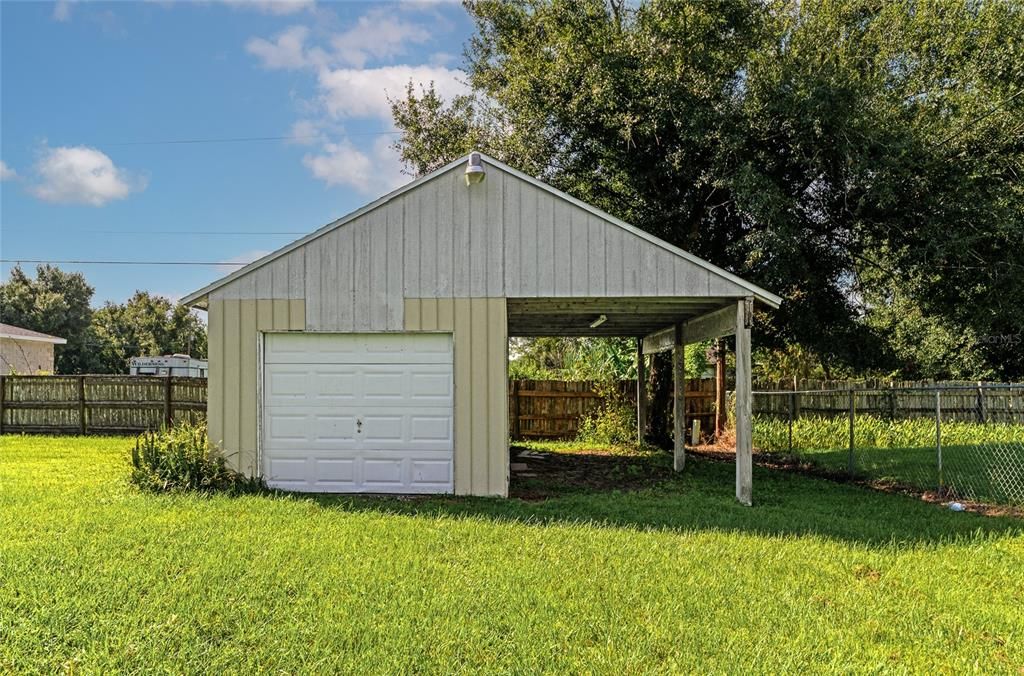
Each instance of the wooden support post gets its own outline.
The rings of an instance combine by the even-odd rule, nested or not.
[[[722,339],[717,339],[716,344],[715,385],[716,389],[715,394],[715,435],[716,439],[725,433],[726,421],[726,365],[725,344]]]
[[[173,424],[172,388],[172,377],[168,374],[164,387],[163,418],[163,422],[166,429],[170,429]]]
[[[637,409],[637,441],[640,445],[645,441],[647,418],[646,358],[643,352],[643,337],[637,338],[637,387],[636,391]]]
[[[985,393],[982,382],[978,382],[977,397],[977,404],[979,423],[983,424],[987,423],[987,415]]]
[[[674,404],[673,414],[674,462],[674,470],[678,472],[683,470],[685,466],[685,366],[685,344],[682,324],[676,324],[675,328],[672,360],[673,368],[673,382]]]
[[[518,380],[512,380],[512,403],[513,409],[512,414],[513,418],[512,425],[512,435],[514,439],[519,439],[521,435],[521,422],[520,418],[521,414],[519,390],[520,392],[520,384]]]
[[[87,431],[86,412],[87,411],[85,393],[85,376],[79,376],[77,381],[78,389],[79,432],[81,435],[85,435]]]
[[[4,406],[6,395],[6,383],[3,375],[0,375],[0,434],[3,434],[4,430]]]
[[[748,506],[752,505],[752,422],[751,343],[752,299],[743,299],[737,303],[736,340],[736,384],[735,388],[736,404],[736,497],[739,502]]]

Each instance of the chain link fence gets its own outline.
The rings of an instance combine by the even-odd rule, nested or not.
[[[838,390],[762,391],[754,392],[754,444],[757,451],[777,455],[824,470],[927,492],[937,492],[945,499],[1008,505],[1024,505],[1024,385],[977,384],[960,386],[861,388]]]

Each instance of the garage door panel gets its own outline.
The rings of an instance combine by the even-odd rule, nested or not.
[[[352,366],[324,365],[319,367],[313,366],[309,367],[308,377],[312,380],[313,396],[317,404],[333,405],[357,401],[359,369]]]
[[[388,333],[372,334],[339,334],[295,332],[270,335],[264,350],[265,364],[299,363],[316,364],[344,363],[363,364],[426,363],[451,364],[452,346],[450,334],[394,334]],[[337,339],[344,335],[344,340]]]
[[[450,416],[444,414],[436,415],[421,415],[409,415],[410,435],[410,440],[415,440],[424,443],[436,442],[450,445],[452,441],[452,428]]]
[[[411,464],[412,475],[411,482],[414,485],[449,485],[452,481],[452,464],[447,460],[413,460]]]
[[[265,428],[264,442],[265,472],[269,484],[289,490],[320,492],[374,492],[419,493],[452,492],[453,432],[452,423],[453,375],[451,335],[439,334],[268,334],[265,347],[264,408]]]

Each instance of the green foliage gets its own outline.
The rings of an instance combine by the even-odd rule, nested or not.
[[[68,273],[50,265],[39,265],[35,279],[30,278],[17,266],[12,269],[10,279],[0,285],[0,318],[3,322],[65,338],[68,343],[55,349],[55,371],[61,374],[84,373],[128,373],[129,358],[136,356],[188,353],[197,358],[207,358],[207,339],[205,326],[189,309],[166,298],[139,290],[124,304],[108,302],[95,311],[90,306],[94,291],[81,273]]]
[[[408,168],[420,173],[477,146],[615,215],[787,297],[782,309],[761,320],[761,343],[779,347],[795,342],[816,355],[826,370],[894,368],[888,334],[862,319],[869,308],[885,303],[892,286],[943,326],[972,328],[986,367],[1005,379],[1024,374],[1024,358],[1003,337],[1022,333],[1024,305],[1010,300],[1024,296],[1024,188],[1021,184],[1024,59],[1020,59],[1019,36],[1024,33],[1024,7],[1006,2],[873,3],[862,0],[754,3],[745,0],[620,2],[616,0],[480,0],[466,5],[477,26],[464,63],[473,94],[446,104],[430,91],[393,102],[395,122],[404,133],[396,145]],[[956,370],[956,353],[946,353],[934,368]]]
[[[514,379],[589,381],[627,380],[636,378],[636,344],[634,339],[622,338],[569,338],[545,337],[512,339],[510,347],[509,378]],[[707,352],[710,342],[685,346],[685,361],[687,378],[699,378],[709,367]]]
[[[132,483],[143,490],[158,492],[233,490],[256,487],[260,482],[246,478],[227,468],[223,455],[208,443],[206,424],[185,425],[181,424],[171,428],[140,434],[131,453],[132,469],[130,479]]]
[[[92,329],[96,339],[95,370],[101,373],[127,373],[130,357],[182,353],[204,360],[207,354],[207,338],[205,326],[189,309],[166,298],[137,290],[124,304],[108,302],[93,313]]]
[[[11,269],[9,280],[0,284],[0,320],[6,323],[64,338],[68,344],[55,346],[55,370],[59,373],[75,373],[88,372],[92,367],[93,340],[90,326],[92,314],[90,304],[94,291],[81,273],[68,273],[49,265],[38,265],[35,279],[29,277],[18,265]]]
[[[600,408],[580,420],[577,438],[577,442],[607,446],[621,447],[637,445],[637,426],[635,408],[623,394],[615,381],[598,383],[593,390],[602,397]]]
[[[933,418],[890,420],[871,415],[862,414],[855,417],[855,448],[887,448],[934,447],[936,442],[936,424]],[[795,449],[821,450],[849,448],[849,420],[845,417],[830,417],[807,416],[793,421],[793,444]],[[1004,442],[1013,439],[1024,439],[1024,425],[1000,424],[984,424],[961,421],[943,421],[942,426],[943,445],[973,445]],[[756,416],[754,423],[754,445],[759,449],[770,452],[785,452],[788,448],[788,421],[783,419]]]

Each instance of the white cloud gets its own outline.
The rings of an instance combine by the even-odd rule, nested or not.
[[[391,111],[388,96],[401,97],[407,84],[411,81],[425,86],[433,82],[439,95],[446,98],[467,92],[467,86],[460,80],[466,76],[463,71],[439,66],[417,65],[400,65],[366,69],[322,69],[318,75],[322,101],[328,113],[335,118],[350,117],[391,119]]]
[[[315,177],[323,181],[329,186],[349,186],[365,194],[383,194],[399,186],[408,179],[401,174],[398,158],[390,147],[390,139],[380,137],[374,145],[369,154],[359,151],[347,138],[335,143],[325,143],[320,153],[304,155],[303,162]]]
[[[69,21],[71,17],[71,4],[70,0],[58,0],[55,4],[53,9],[52,18],[57,21],[64,22]]]
[[[408,45],[427,43],[431,38],[431,33],[422,25],[404,21],[378,9],[361,16],[355,25],[348,30],[333,37],[331,42],[337,62],[361,68],[371,58],[382,59],[391,58],[405,53]]]
[[[0,161],[0,181],[12,179],[16,177],[17,175],[16,171],[8,166],[4,161]]]
[[[309,28],[298,25],[289,28],[277,35],[275,39],[271,41],[261,38],[251,38],[246,44],[246,51],[256,56],[261,60],[264,67],[270,69],[297,69],[305,67],[309,64],[305,50],[305,41],[309,34]]]
[[[299,145],[313,145],[319,142],[325,142],[327,138],[322,130],[322,125],[314,120],[303,119],[295,122],[292,126],[289,134],[290,138],[290,142]]]
[[[261,13],[275,15],[288,15],[298,13],[315,7],[315,0],[221,0],[226,4],[235,8],[253,10]]]
[[[40,200],[58,203],[76,203],[101,206],[111,201],[126,198],[130,193],[145,189],[145,180],[115,166],[111,158],[97,149],[84,146],[47,148],[35,168],[40,181],[29,189]]]

